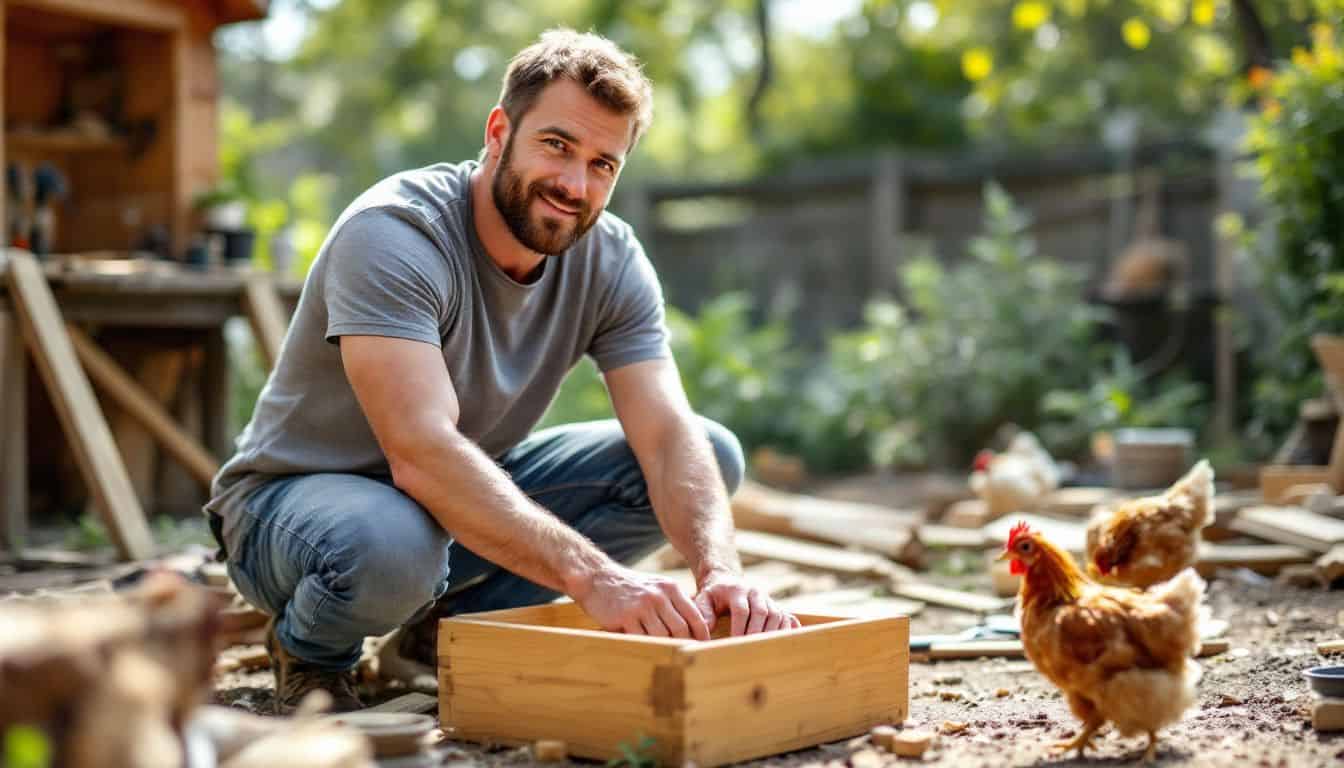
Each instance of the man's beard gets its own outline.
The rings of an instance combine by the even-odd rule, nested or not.
[[[538,181],[524,187],[522,177],[511,168],[512,135],[505,145],[492,185],[493,201],[513,236],[528,249],[546,255],[558,255],[570,247],[592,227],[597,217],[585,200],[572,200],[554,188],[548,188]],[[550,198],[566,208],[579,211],[577,216],[534,217],[531,212],[532,202],[540,197],[543,192]]]

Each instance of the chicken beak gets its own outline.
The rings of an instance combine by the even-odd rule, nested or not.
[[[996,558],[996,562],[1002,562],[1011,558],[1011,554],[1008,550],[1005,550]]]

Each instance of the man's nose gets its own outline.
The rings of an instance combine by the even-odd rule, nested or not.
[[[567,164],[558,181],[559,192],[571,201],[581,201],[586,199],[586,170],[582,162],[575,162]]]

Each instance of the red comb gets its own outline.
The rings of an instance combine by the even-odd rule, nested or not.
[[[1026,521],[1021,521],[1010,529],[1009,535],[1006,546],[1011,548],[1020,536],[1032,532]]]

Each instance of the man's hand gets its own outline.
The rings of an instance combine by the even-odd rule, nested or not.
[[[727,572],[719,572],[706,577],[694,601],[712,629],[717,617],[728,613],[731,618],[731,636],[738,636],[782,629],[793,629],[802,626],[797,618],[781,608],[764,593],[743,583],[740,576]]]
[[[584,594],[575,596],[576,603],[605,629],[632,634],[710,640],[709,627],[699,609],[674,581],[657,575],[640,572],[617,564],[597,574]]]

